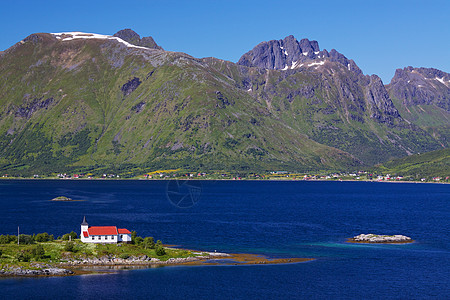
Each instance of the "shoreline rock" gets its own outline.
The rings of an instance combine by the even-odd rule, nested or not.
[[[74,200],[68,197],[63,196],[60,196],[56,197],[50,200],[53,201],[72,201]]]
[[[359,243],[410,243],[414,241],[410,238],[410,237],[402,235],[388,235],[366,234],[361,234],[349,239],[348,238],[348,242]]]
[[[183,258],[170,258],[165,261],[145,255],[137,256],[131,256],[127,258],[121,258],[111,255],[107,255],[99,257],[70,258],[66,261],[51,264],[43,263],[31,263],[29,267],[4,265],[3,269],[0,269],[0,277],[41,276],[62,276],[79,275],[97,273],[109,273],[111,269],[147,268],[160,266],[179,265],[237,265],[270,264],[280,264],[306,262],[315,259],[307,258],[267,258],[263,256],[254,254],[233,254],[213,252],[193,252],[199,256],[194,256]]]
[[[114,256],[104,256],[97,258],[92,258],[72,259],[65,262],[58,263],[62,266],[71,266],[69,267],[78,266],[116,266],[139,265],[157,265],[180,264],[190,262],[215,258],[220,257],[226,258],[231,255],[224,253],[217,253],[203,252],[197,254],[206,254],[197,256],[182,258],[170,258],[165,261],[163,261],[157,258],[152,258],[145,255],[140,256],[136,257],[135,256],[131,256],[127,258],[121,258]]]
[[[30,266],[34,269],[29,269],[19,266],[7,266],[1,269],[0,270],[0,276],[62,276],[71,275],[75,273],[71,270],[62,268],[55,267],[51,265],[34,264]]]
[[[69,202],[74,202],[85,201],[83,200],[75,200],[71,198],[63,196],[59,196],[57,197],[56,197],[50,200],[51,201]]]

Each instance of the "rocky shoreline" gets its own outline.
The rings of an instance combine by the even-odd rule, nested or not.
[[[137,257],[131,256],[125,259],[114,256],[104,256],[97,258],[91,258],[73,259],[55,264],[35,263],[31,263],[29,267],[10,265],[4,265],[0,270],[0,276],[14,277],[19,276],[60,276],[75,275],[78,273],[75,269],[78,267],[97,267],[106,266],[110,267],[123,266],[139,266],[162,265],[175,265],[199,262],[214,259],[231,257],[230,255],[225,253],[205,252],[194,252],[199,256],[183,258],[171,258],[164,261],[157,258],[152,258],[145,255]]]
[[[9,266],[7,265],[0,270],[0,276],[61,276],[72,275],[75,273],[71,270],[63,268],[59,268],[52,265],[36,263],[29,266],[33,269],[27,268],[20,266]]]
[[[5,265],[0,271],[0,276],[16,277],[23,276],[62,276],[77,275],[104,272],[108,272],[112,268],[143,268],[155,266],[182,265],[244,265],[267,264],[284,264],[306,262],[314,259],[308,258],[276,258],[272,259],[262,256],[254,254],[233,254],[210,252],[194,252],[197,256],[182,258],[171,258],[165,261],[157,258],[152,258],[145,255],[139,256],[131,256],[128,258],[120,258],[112,255],[99,257],[89,258],[90,257],[73,259],[55,264],[33,263],[27,268],[22,266],[11,266]]]
[[[170,258],[164,261],[157,258],[151,258],[146,255],[138,256],[139,257],[131,256],[128,258],[122,258],[114,256],[104,256],[97,258],[92,258],[72,259],[68,261],[59,263],[60,266],[70,267],[79,266],[120,266],[143,265],[162,265],[181,264],[191,262],[209,260],[207,259],[227,258],[231,256],[225,253],[205,252],[193,252],[199,256],[197,256],[182,258]]]
[[[391,244],[398,243],[410,243],[414,241],[409,237],[402,235],[388,235],[366,234],[361,234],[349,239],[348,238],[348,242],[359,243],[387,243]]]

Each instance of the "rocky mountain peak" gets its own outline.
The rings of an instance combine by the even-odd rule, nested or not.
[[[163,48],[157,45],[157,44],[151,36],[147,37],[143,37],[141,40],[141,36],[131,29],[124,29],[119,31],[112,36],[117,37],[118,37],[127,42],[136,46],[138,46],[150,48],[163,50]]]
[[[396,70],[395,74],[387,88],[392,96],[400,100],[406,105],[417,105],[422,104],[429,105],[433,104],[450,112],[450,74],[434,68],[415,68],[410,66],[405,68]]]
[[[321,50],[317,41],[305,38],[298,41],[293,35],[289,35],[282,40],[273,40],[261,43],[245,54],[239,59],[238,64],[250,67],[256,67],[266,69],[270,69],[283,70],[313,67],[316,68],[323,66],[326,60],[339,63],[349,70],[358,73],[362,73],[361,71],[353,61],[348,59],[334,49],[329,52],[326,50]]]
[[[140,43],[141,38],[139,37],[141,36],[131,29],[123,29],[114,34],[113,36],[118,37],[132,44],[139,46],[138,43]]]

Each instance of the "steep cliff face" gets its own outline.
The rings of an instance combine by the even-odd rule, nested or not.
[[[435,149],[439,146],[431,136],[418,127],[403,119],[390,97],[380,78],[375,75],[365,76],[354,62],[335,50],[320,50],[317,42],[304,39],[299,42],[290,35],[282,40],[277,40],[260,43],[252,50],[242,56],[238,64],[255,68],[265,74],[262,80],[256,81],[250,77],[243,80],[247,89],[264,101],[273,112],[289,122],[290,126],[297,128],[318,142],[347,151],[365,162],[376,163],[394,157]]]
[[[319,45],[317,41],[311,41],[304,39],[297,41],[294,36],[290,35],[282,40],[273,40],[261,43],[256,46],[250,51],[245,54],[239,59],[238,64],[249,67],[255,67],[264,69],[285,70],[297,69],[302,67],[306,67],[310,64],[314,62],[311,66],[316,66],[325,61],[337,62],[356,73],[362,73],[353,60],[348,59],[334,49],[329,52],[326,50],[320,50]]]
[[[313,72],[320,73],[326,76],[331,74],[338,88],[340,96],[348,99],[361,108],[361,99],[355,93],[359,88],[363,88],[363,96],[365,100],[365,106],[370,112],[372,118],[381,122],[392,122],[392,118],[398,118],[399,114],[391,100],[380,78],[376,75],[368,76],[364,76],[362,72],[353,60],[348,59],[344,55],[333,49],[329,52],[326,50],[320,50],[318,42],[303,39],[299,42],[293,36],[289,36],[282,40],[274,40],[266,42],[262,42],[250,51],[242,56],[238,63],[244,66],[287,71],[290,70],[299,70],[305,72]]]
[[[407,121],[415,124],[428,131],[442,146],[450,147],[450,74],[444,72],[433,68],[413,68],[412,66],[402,69],[397,69],[393,78],[390,84],[386,86],[392,99],[402,115]]]
[[[365,88],[365,95],[369,105],[369,109],[371,113],[370,117],[379,120],[383,122],[390,122],[393,120],[390,118],[399,118],[400,116],[399,112],[395,107],[388,94],[380,78],[375,75],[369,77],[368,85]]]
[[[402,69],[397,69],[393,78],[388,86],[388,88],[392,96],[402,101],[406,105],[434,105],[450,112],[450,74],[433,68],[413,68],[412,66]]]

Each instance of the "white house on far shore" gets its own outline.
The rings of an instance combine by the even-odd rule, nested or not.
[[[119,228],[119,229],[115,226],[89,226],[87,222],[85,216],[81,225],[81,232],[80,236],[82,242],[87,243],[117,243],[121,242],[130,243],[131,241],[131,232],[127,229],[123,228]]]

